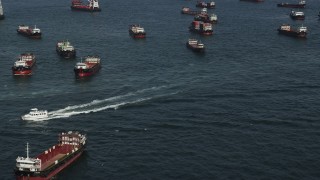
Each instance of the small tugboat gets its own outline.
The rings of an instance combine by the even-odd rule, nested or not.
[[[22,157],[18,156],[16,159],[16,166],[14,170],[14,173],[16,177],[16,180],[44,180],[55,179],[56,175],[65,169],[78,159],[83,153],[85,149],[86,143],[87,138],[85,134],[82,134],[76,131],[71,131],[67,132],[63,132],[58,135],[58,143],[51,147],[46,150],[40,154],[33,158],[29,156],[29,145],[27,142],[26,150],[27,154],[26,157]]]
[[[21,25],[19,26],[18,27],[17,31],[20,35],[21,34],[30,38],[36,39],[40,39],[41,38],[41,34],[42,34],[40,29],[35,26],[34,28],[30,28],[30,27],[25,25]]]
[[[292,10],[290,14],[290,17],[294,20],[304,20],[305,18],[304,12],[298,11],[294,11]]]
[[[3,11],[2,3],[1,0],[0,1],[0,20],[3,20],[5,17]]]
[[[21,117],[22,120],[36,121],[43,120],[47,118],[48,118],[48,114],[47,110],[39,110],[36,108],[32,108],[29,113],[22,116]]]
[[[291,28],[291,26],[287,24],[284,24],[282,25],[277,29],[280,34],[283,34],[289,36],[301,38],[306,38],[307,32],[307,27],[302,26],[295,29]]]
[[[101,68],[100,56],[88,56],[86,57],[84,62],[79,62],[75,64],[74,70],[76,77],[86,77],[91,76],[98,72]]]
[[[101,11],[101,8],[99,6],[98,0],[87,0],[90,2],[87,4],[83,4],[81,0],[72,0],[72,2],[71,9],[74,10],[84,11],[93,12],[97,12]]]
[[[201,13],[203,14],[199,14],[194,17],[194,20],[197,21],[201,21],[206,23],[210,23],[212,24],[217,23],[218,19],[217,15],[213,14]]]
[[[198,1],[196,5],[196,7],[205,8],[214,8],[215,6],[215,2],[211,1],[211,2]]]
[[[129,28],[129,34],[134,38],[144,38],[146,37],[146,33],[143,27],[139,26],[141,25],[133,24],[135,25],[130,25]]]
[[[195,39],[189,39],[187,43],[186,44],[187,48],[188,48],[194,51],[195,52],[204,52],[205,49],[204,44],[199,41]]]
[[[301,0],[296,4],[285,3],[281,3],[277,4],[278,7],[282,7],[295,8],[305,8],[306,4],[306,1],[305,0]]]
[[[32,69],[34,65],[36,62],[35,55],[34,55],[31,53],[24,53],[23,55],[22,53],[17,61],[16,60],[12,68],[13,75],[32,75]]]
[[[210,23],[205,23],[201,21],[193,21],[189,27],[189,29],[191,32],[195,32],[200,34],[203,35],[212,35],[213,33],[212,24]]]
[[[264,0],[239,0],[242,1],[255,2],[264,2]]]
[[[71,58],[75,58],[76,54],[76,49],[75,51],[74,45],[73,47],[69,41],[59,41],[56,46],[56,50],[58,54],[62,57],[67,59]]]

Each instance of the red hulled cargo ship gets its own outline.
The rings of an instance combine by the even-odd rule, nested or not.
[[[193,21],[189,27],[189,29],[191,32],[195,32],[200,34],[203,35],[212,35],[213,33],[212,24],[210,23],[205,23],[201,21]]]
[[[201,11],[193,10],[192,10],[188,7],[183,7],[181,11],[182,14],[193,15],[201,14],[202,13],[206,13],[207,11],[206,7],[205,9],[204,7]]]
[[[196,39],[189,39],[187,43],[186,44],[187,48],[191,49],[192,51],[197,52],[203,53],[205,49],[204,44],[199,41]]]
[[[16,167],[14,170],[15,175],[17,180],[48,180],[53,179],[56,175],[67,167],[81,156],[85,148],[86,140],[86,135],[81,134],[78,132],[68,131],[70,132],[63,132],[59,134],[58,144],[51,147],[40,154],[33,158],[29,157],[29,148],[27,143],[27,157],[17,157],[16,162]]]
[[[134,25],[130,25],[129,28],[129,34],[134,38],[144,38],[146,37],[146,33],[144,28],[139,25],[135,24]]]
[[[205,23],[209,23],[214,24],[218,22],[218,18],[217,15],[213,14],[203,13],[201,14],[199,14],[195,15],[194,20],[197,21],[201,21]]]
[[[93,12],[97,12],[101,11],[100,7],[99,6],[98,0],[88,0],[89,2],[88,4],[84,4],[81,0],[72,0],[72,2],[71,9],[74,10],[84,11]]]
[[[100,58],[99,56],[89,56],[85,57],[85,62],[79,62],[75,65],[74,70],[76,77],[88,77],[94,75],[96,73],[101,69],[101,65]]]
[[[290,26],[291,25],[284,24],[282,25],[277,29],[279,33],[285,35],[295,37],[302,38],[306,38],[307,32],[307,27],[302,26],[295,29]]]
[[[19,25],[17,31],[18,33],[23,35],[29,37],[29,38],[40,39],[42,34],[40,29],[35,26],[34,28],[28,27],[30,26],[23,25]]]
[[[299,2],[295,4],[287,3],[281,3],[277,4],[278,7],[282,7],[295,8],[305,8],[306,5],[306,1],[304,0],[300,0]]]
[[[13,75],[32,75],[32,69],[34,65],[36,62],[35,55],[31,53],[24,53],[23,55],[22,53],[17,61],[16,60],[12,68],[12,71]]]

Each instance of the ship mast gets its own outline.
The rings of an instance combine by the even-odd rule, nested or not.
[[[29,143],[27,143],[26,148],[27,155],[27,159],[29,159]]]

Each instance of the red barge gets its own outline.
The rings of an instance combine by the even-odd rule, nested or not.
[[[12,68],[12,71],[13,75],[32,75],[32,69],[34,65],[36,62],[35,55],[31,53],[24,53],[23,55],[22,53],[17,61],[16,60]]]
[[[16,162],[16,166],[14,170],[15,175],[17,180],[49,180],[55,178],[56,175],[70,165],[82,155],[85,148],[86,140],[86,135],[81,134],[78,132],[68,131],[70,132],[63,132],[59,134],[58,143],[42,153],[37,156],[33,158],[29,157],[29,148],[27,143],[27,157],[17,157]]]
[[[189,39],[187,43],[186,44],[187,48],[188,48],[195,52],[203,53],[205,51],[205,47],[203,43],[202,43],[196,39]]]
[[[17,30],[17,34],[18,33],[25,36],[30,37],[28,38],[40,39],[42,34],[40,29],[35,26],[34,28],[28,27],[30,26],[23,25],[19,25]]]
[[[71,9],[74,10],[84,11],[93,12],[97,12],[101,11],[101,8],[99,6],[98,0],[87,0],[90,2],[87,4],[83,4],[81,0],[73,0],[72,2]]]
[[[130,25],[129,30],[129,34],[134,38],[144,38],[146,37],[146,33],[144,28],[139,25],[133,24],[135,25]]]
[[[100,57],[98,56],[87,56],[84,62],[79,62],[75,65],[74,70],[76,77],[86,77],[91,76],[97,73],[101,68]]]
[[[306,1],[305,0],[301,0],[296,4],[285,3],[281,3],[277,4],[278,7],[282,7],[295,8],[305,8],[306,4]]]
[[[290,26],[291,25],[284,24],[282,25],[277,29],[279,33],[280,34],[281,34],[294,37],[302,38],[306,38],[307,34],[307,27],[302,26],[295,29]]]
[[[191,32],[195,32],[200,34],[203,35],[212,35],[213,33],[212,24],[210,23],[205,23],[201,21],[193,21],[189,27],[189,29]]]

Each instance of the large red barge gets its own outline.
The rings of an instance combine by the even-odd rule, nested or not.
[[[99,56],[89,56],[85,57],[85,62],[79,62],[75,65],[74,70],[76,77],[86,77],[91,76],[95,74],[101,69],[101,65],[100,58]]]
[[[49,180],[55,178],[56,175],[70,165],[82,155],[85,148],[86,140],[86,135],[81,134],[78,132],[70,131],[68,132],[63,132],[59,134],[58,143],[34,158],[29,157],[29,149],[27,143],[27,157],[17,157],[16,162],[16,167],[14,170],[15,175],[17,180]]]
[[[307,27],[302,26],[297,28],[293,28],[289,25],[288,24],[284,24],[282,25],[277,29],[279,33],[285,35],[295,37],[302,38],[306,38],[307,34]]]
[[[213,34],[213,30],[212,25],[211,23],[205,23],[201,21],[193,21],[189,27],[189,29],[192,33],[193,32],[203,35],[211,35]]]
[[[42,34],[40,29],[35,26],[34,28],[28,27],[30,26],[23,25],[19,25],[17,30],[17,34],[18,33],[22,35],[26,36],[30,38],[36,39],[40,39]]]
[[[129,30],[129,34],[134,38],[144,38],[146,37],[146,33],[144,28],[137,24],[133,24],[135,25],[130,25]]]
[[[22,53],[17,61],[16,60],[12,68],[12,71],[13,75],[32,75],[32,69],[34,65],[36,62],[35,55],[32,53],[24,53],[23,55]]]
[[[97,12],[101,11],[101,8],[99,6],[98,0],[87,0],[90,2],[87,4],[83,4],[81,0],[72,0],[72,1],[71,9],[73,10],[86,11],[93,12]]]

